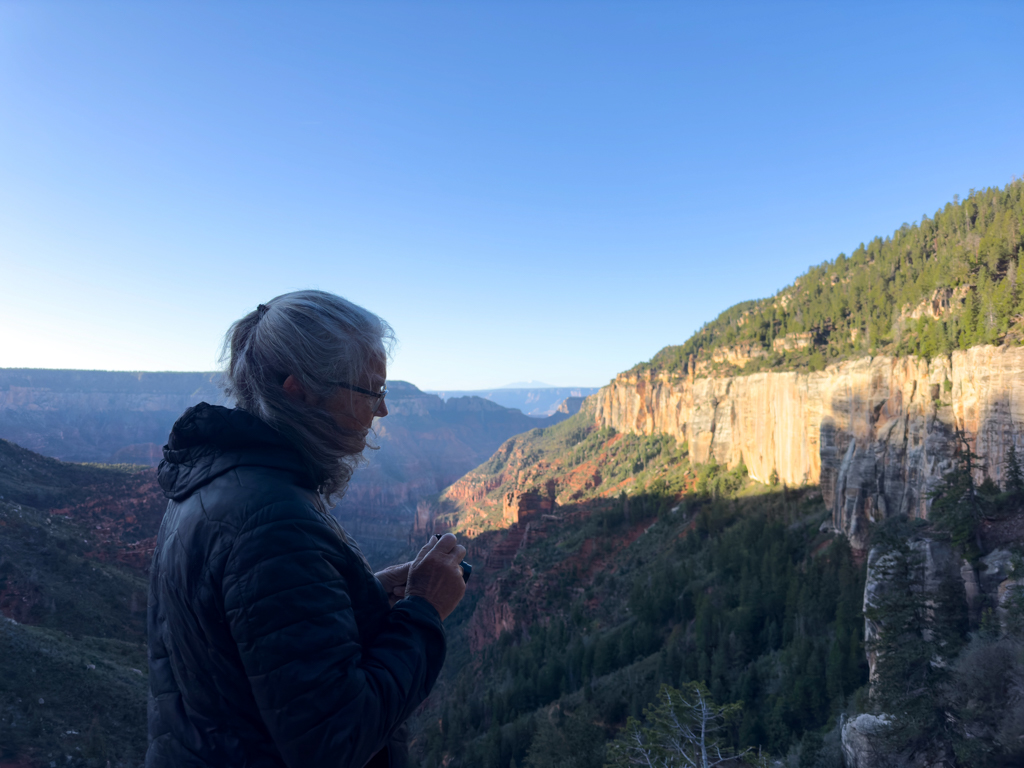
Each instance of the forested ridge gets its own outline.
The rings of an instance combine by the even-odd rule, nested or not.
[[[741,367],[746,373],[765,368],[820,368],[832,361],[865,354],[922,355],[928,357],[981,344],[1020,343],[1024,296],[1018,278],[1024,240],[1024,180],[1016,180],[1004,187],[972,191],[963,201],[957,197],[932,216],[900,227],[890,236],[878,238],[814,267],[772,298],[743,302],[730,307],[680,345],[668,346],[634,370],[652,369],[683,373],[702,361],[710,363],[714,350],[739,346]]]

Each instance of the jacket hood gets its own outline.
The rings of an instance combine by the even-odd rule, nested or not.
[[[158,479],[166,497],[180,501],[217,477],[239,466],[258,466],[292,472],[301,486],[315,489],[317,485],[294,445],[284,436],[250,413],[202,402],[186,410],[174,425],[163,451],[165,457],[158,467]]]

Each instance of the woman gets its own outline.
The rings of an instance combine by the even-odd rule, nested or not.
[[[459,564],[466,550],[449,534],[427,544],[413,562],[374,575],[356,546],[328,513],[328,503],[342,494],[361,455],[374,417],[386,417],[386,361],[393,335],[389,326],[375,315],[333,294],[302,290],[277,297],[232,325],[225,340],[225,391],[236,400],[236,409],[200,404],[186,411],[173,427],[158,474],[168,502],[151,568],[148,616],[150,681],[148,766],[349,767],[405,765],[404,741],[391,737],[433,686],[446,654],[442,622],[465,594]]]

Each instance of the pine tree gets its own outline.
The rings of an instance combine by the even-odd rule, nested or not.
[[[596,725],[597,715],[591,706],[585,704],[568,716],[561,710],[556,708],[552,713],[552,717],[544,716],[539,723],[524,762],[525,768],[598,768],[604,763],[604,734],[600,726]]]
[[[948,662],[963,644],[967,629],[962,585],[954,584],[950,578],[942,576],[937,589],[929,589],[926,579],[925,556],[928,540],[914,535],[907,519],[894,518],[881,528],[875,536],[876,556],[871,566],[872,575],[877,586],[864,615],[879,628],[867,645],[876,658],[871,694],[875,708],[888,718],[889,726],[886,737],[893,752],[921,743],[950,737],[943,693],[948,673]]]
[[[955,548],[968,560],[974,560],[983,553],[980,537],[980,525],[985,513],[985,500],[978,492],[973,475],[974,471],[983,467],[980,457],[972,451],[965,434],[961,429],[956,429],[955,436],[957,444],[954,468],[945,475],[930,496],[932,502],[929,518],[936,527],[949,535]]]
[[[728,764],[751,753],[750,748],[735,755],[726,745],[724,736],[728,723],[743,712],[742,702],[721,706],[715,703],[706,687],[699,683],[691,683],[681,691],[662,684],[655,704],[644,709],[644,723],[631,717],[617,739],[610,745],[608,765],[616,767],[640,765],[667,768],[712,768],[719,765]]]
[[[1014,444],[1010,445],[1006,463],[1006,477],[1005,490],[1015,496],[1019,497],[1024,491],[1024,473],[1021,469]]]

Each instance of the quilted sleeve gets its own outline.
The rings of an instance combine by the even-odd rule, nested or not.
[[[265,726],[288,766],[308,768],[362,766],[386,744],[391,733],[429,693],[441,668],[445,653],[445,637],[437,611],[421,597],[402,600],[389,614],[366,649],[362,646],[344,573],[351,556],[332,529],[319,515],[298,503],[273,505],[254,513],[236,539],[223,575],[224,606],[229,625]]]

